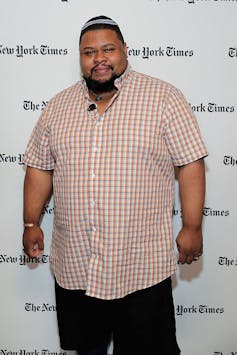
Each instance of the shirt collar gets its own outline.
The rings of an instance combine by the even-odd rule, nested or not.
[[[124,72],[120,77],[116,79],[114,85],[115,83],[115,87],[119,90],[120,90],[124,82],[125,82],[129,75],[132,70],[132,69],[129,63],[128,64]]]

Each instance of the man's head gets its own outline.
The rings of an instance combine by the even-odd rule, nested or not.
[[[90,31],[102,29],[109,29],[115,31],[118,37],[118,39],[123,43],[121,44],[125,44],[123,36],[118,25],[115,21],[108,17],[104,16],[98,16],[90,19],[84,24],[81,31],[79,43],[81,43],[82,36],[88,31]]]
[[[82,74],[86,81],[88,88],[98,93],[107,92],[114,89],[114,82],[125,70],[127,66],[127,48],[120,30],[117,24],[110,18],[104,16],[100,16],[91,19],[85,23],[82,29],[80,37],[80,61]]]

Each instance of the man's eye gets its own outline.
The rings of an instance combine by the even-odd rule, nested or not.
[[[115,48],[111,47],[107,47],[109,48],[105,48],[104,50],[106,53],[111,52],[115,50]]]
[[[86,55],[91,56],[95,55],[96,51],[92,50],[87,50],[83,53]]]

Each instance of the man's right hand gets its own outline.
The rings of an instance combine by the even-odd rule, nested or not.
[[[43,252],[44,248],[44,236],[43,232],[39,226],[34,226],[32,227],[26,227],[23,234],[23,241],[24,251],[28,256],[33,258],[36,257]]]

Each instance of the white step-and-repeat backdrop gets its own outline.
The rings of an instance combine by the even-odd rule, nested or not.
[[[22,189],[24,174],[22,160],[27,141],[37,119],[51,97],[80,78],[78,47],[78,38],[82,24],[91,17],[104,14],[113,18],[118,22],[127,41],[130,62],[134,69],[170,82],[183,91],[196,115],[210,155],[206,160],[207,180],[207,193],[204,211],[204,256],[197,262],[189,266],[180,266],[173,280],[175,308],[177,323],[177,336],[183,355],[237,355],[237,308],[236,304],[237,288],[236,188],[237,174],[237,0],[99,0],[12,0],[6,1],[0,0],[0,68],[1,92],[0,167],[1,171],[0,218],[0,355],[53,355],[66,354],[60,348],[57,330],[53,281],[49,266],[49,251],[53,213],[53,200],[44,209],[43,227],[46,241],[45,254],[38,259],[30,260],[22,253]],[[177,193],[174,209],[174,237],[181,226],[181,212]],[[107,352],[112,355],[112,344]]]

